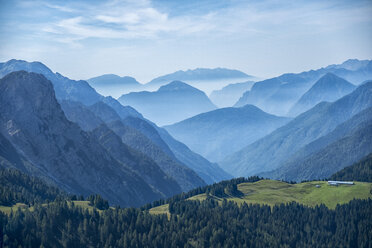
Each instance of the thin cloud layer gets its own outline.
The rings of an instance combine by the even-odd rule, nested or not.
[[[90,0],[64,1],[56,0],[46,1],[42,0],[30,1],[21,0],[9,1],[0,1],[0,60],[15,58],[38,60],[54,65],[62,72],[76,78],[90,77],[92,72],[126,74],[149,80],[153,77],[176,70],[200,67],[227,67],[239,69],[258,76],[273,76],[289,70],[303,70],[333,63],[338,63],[350,57],[367,58],[371,57],[372,23],[372,4],[370,0],[344,1],[277,1],[273,0],[255,1],[231,0],[227,1],[195,0],[182,1],[146,0],[110,0],[106,1]],[[79,70],[72,66],[69,61],[79,62]]]

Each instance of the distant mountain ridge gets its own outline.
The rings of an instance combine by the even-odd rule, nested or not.
[[[141,84],[134,78],[129,76],[125,76],[121,77],[117,75],[113,74],[105,74],[100,76],[99,76],[88,79],[87,82],[94,87],[95,86],[104,86],[111,85],[134,86],[140,86]]]
[[[336,126],[347,120],[356,114],[372,106],[372,80],[358,87],[351,93],[338,100],[333,103],[322,102],[306,112],[300,115],[285,125],[259,140],[244,148],[238,152],[228,157],[219,163],[223,169],[236,176],[248,176],[267,171],[275,170],[287,159],[302,147],[319,138],[333,131]]]
[[[216,79],[239,78],[253,78],[245,73],[237,70],[228,69],[224,68],[216,68],[212,69],[206,68],[198,68],[193,70],[190,69],[185,71],[181,70],[177,71],[173,73],[162,76],[155,78],[146,84],[146,86],[155,86],[159,87],[163,85],[177,80],[181,81],[194,80],[209,80]]]
[[[160,87],[158,91],[152,92],[145,91],[141,92],[133,92],[122,96],[117,100],[124,105],[130,105],[137,109],[147,118],[159,125],[171,124],[201,113],[216,109],[216,107],[203,92],[181,81],[174,81],[166,85]]]
[[[319,103],[323,101],[333,102],[334,101],[353,91],[357,87],[345,80],[331,73],[327,73],[316,82],[297,102],[291,109],[289,112],[289,116],[295,116],[301,113],[306,111],[314,106]]]
[[[30,71],[34,71],[38,73],[44,73],[52,79],[53,87],[61,91],[57,95],[57,99],[62,106],[64,111],[74,109],[76,113],[70,113],[76,121],[84,130],[91,131],[104,121],[96,116],[92,122],[86,120],[92,120],[91,114],[85,115],[80,107],[87,108],[101,101],[106,104],[115,111],[122,121],[128,117],[132,117],[140,119],[154,126],[153,133],[148,133],[144,136],[149,135],[149,139],[157,145],[163,141],[157,141],[155,137],[161,133],[161,139],[166,140],[167,146],[171,146],[171,152],[168,147],[169,153],[174,153],[174,156],[185,164],[190,168],[197,171],[200,176],[209,183],[211,183],[232,177],[215,164],[213,164],[204,158],[188,149],[185,145],[175,140],[164,130],[147,120],[133,108],[129,106],[123,106],[118,101],[111,97],[104,97],[99,94],[84,81],[77,81],[71,80],[53,72],[40,62],[34,62],[30,63],[25,61],[13,60],[0,64],[0,73],[5,74],[12,71],[24,68]],[[137,133],[140,133],[139,126],[131,129]],[[201,180],[200,178],[195,181],[196,185],[200,185]],[[90,98],[92,91],[94,96]],[[88,87],[80,87],[85,85]],[[159,148],[165,149],[163,146]]]
[[[353,60],[349,60],[339,65],[332,65],[327,67],[295,74],[296,73],[288,73],[272,78],[257,82],[253,86],[250,90],[244,93],[234,106],[237,107],[243,106],[247,104],[252,104],[257,106],[266,112],[273,114],[285,116],[293,105],[297,102],[304,93],[312,87],[312,85],[324,75],[328,73],[332,73],[350,82],[355,85],[358,85],[367,80],[372,79],[372,60],[365,61]]]
[[[353,163],[372,152],[372,106],[353,116],[348,120],[337,126],[332,132],[306,145],[298,151],[274,171],[263,174],[271,178],[294,181],[321,179],[327,178],[344,167]]]
[[[169,126],[164,127],[172,136],[186,144],[193,150],[199,153],[211,161],[218,162],[228,155],[239,150],[249,144],[264,136],[289,121],[290,119],[271,115],[264,112],[258,108],[252,105],[247,105],[240,108],[223,108],[200,114]]]
[[[71,80],[65,77],[58,73],[54,73],[47,67],[43,64],[39,62],[28,62],[21,60],[17,60],[13,59],[3,63],[0,69],[0,78],[6,75],[11,72],[23,70],[25,71],[38,73],[43,75],[53,83],[54,88],[57,99],[63,99],[67,100],[78,101],[88,105],[92,104],[104,98],[96,92],[86,81],[80,80],[79,81]]]
[[[232,107],[246,91],[251,89],[251,88],[255,82],[253,81],[249,81],[245,82],[237,83],[230,84],[226,86],[219,90],[216,90],[212,91],[209,97],[213,103],[219,107]]]
[[[135,78],[127,76],[121,77],[117,75],[113,74],[105,74],[100,76],[99,76],[88,79],[87,82],[100,93],[106,96],[110,95],[114,97],[119,97],[120,95],[128,93],[134,91],[138,91],[143,89],[143,85],[138,82]]]

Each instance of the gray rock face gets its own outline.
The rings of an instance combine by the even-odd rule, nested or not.
[[[61,106],[67,119],[78,124],[84,131],[91,131],[99,126],[104,123],[104,121],[93,113],[87,109],[87,107],[80,103],[66,100],[62,100],[60,103]]]
[[[67,115],[71,121],[78,123],[81,126],[88,126],[93,127],[93,132],[103,146],[111,152],[114,158],[119,159],[125,164],[128,164],[128,159],[125,160],[120,154],[120,149],[113,146],[115,144],[121,147],[124,154],[127,154],[125,147],[129,146],[131,150],[136,151],[137,157],[137,162],[143,164],[141,157],[149,159],[163,170],[168,179],[162,175],[158,178],[153,178],[149,182],[149,176],[143,171],[137,171],[141,177],[147,178],[147,182],[153,185],[156,181],[160,186],[164,180],[169,180],[168,185],[174,184],[174,180],[178,181],[172,190],[168,189],[153,187],[167,196],[169,192],[175,192],[174,194],[181,192],[180,185],[183,191],[186,191],[205,184],[201,178],[193,171],[178,161],[168,146],[161,138],[153,126],[144,120],[134,117],[128,117],[122,120],[111,107],[102,102],[99,102],[91,106],[80,109],[76,109],[80,115],[75,113],[75,109],[69,109]],[[107,125],[100,125],[96,120],[97,118]],[[87,118],[81,119],[81,115]],[[149,168],[149,172],[154,171]],[[119,143],[117,139],[121,140]]]
[[[23,156],[40,170],[52,181],[68,192],[85,195],[99,193],[113,204],[119,204],[123,206],[138,206],[161,197],[163,195],[153,191],[149,185],[133,172],[121,164],[108,153],[99,143],[95,137],[81,130],[79,126],[67,120],[55,97],[52,84],[43,75],[22,71],[11,73],[0,80],[0,132],[17,150]]]
[[[4,76],[11,72],[23,70],[25,71],[38,73],[44,75],[47,79],[51,81],[53,85],[57,99],[62,99],[82,102],[83,104],[90,105],[100,100],[103,97],[100,95],[85,81],[80,80],[80,81],[71,80],[65,77],[58,73],[54,73],[47,67],[43,64],[39,62],[34,62],[30,63],[22,60],[15,60],[13,59],[3,64],[3,65],[0,69],[0,77]]]
[[[181,188],[175,180],[171,177],[167,175],[161,169],[156,163],[156,162],[144,154],[131,148],[122,142],[121,138],[116,135],[113,131],[103,124],[94,130],[93,133],[99,141],[107,150],[113,157],[128,167],[138,175],[156,191],[160,193],[164,197],[170,197],[174,195],[182,192]]]
[[[140,132],[134,128],[124,125],[122,121],[115,121],[107,124],[107,126],[117,135],[121,138],[124,143],[137,150],[145,154],[154,160],[165,173],[170,177],[174,178],[181,187],[181,189],[186,192],[196,187],[205,185],[205,182],[192,170],[178,161],[172,156],[168,155],[148,138]]]
[[[81,81],[70,80],[57,73],[54,74],[51,70],[41,63],[37,62],[30,63],[25,61],[15,60],[11,60],[0,64],[0,77],[5,75],[10,72],[25,69],[23,70],[40,73],[52,81],[54,89],[58,89],[56,95],[68,119],[78,123],[83,130],[88,131],[98,127],[102,120],[100,117],[82,112],[81,106],[89,107],[99,102],[103,102],[97,105],[97,112],[101,104],[101,108],[110,109],[108,113],[101,112],[102,114],[116,118],[120,117],[121,120],[131,117],[142,120],[131,123],[131,127],[141,133],[142,132],[155,144],[171,157],[176,159],[186,165],[193,170],[197,171],[198,175],[208,182],[211,183],[225,179],[232,177],[216,165],[211,163],[200,155],[193,152],[186,146],[176,140],[168,134],[165,130],[160,128],[148,120],[144,119],[142,115],[133,108],[129,106],[123,106],[115,99],[109,96],[105,97],[98,94],[90,87],[84,87],[85,83]],[[145,122],[153,126],[153,129],[146,127]],[[200,178],[196,180],[196,186],[200,182]],[[106,105],[111,108],[104,107],[102,103]],[[117,115],[113,114],[112,111],[113,109]]]
[[[230,179],[231,175],[222,170],[216,163],[212,163],[203,157],[196,153],[192,151],[184,144],[176,140],[163,128],[159,128],[153,123],[147,120],[142,119],[133,117],[129,117],[123,120],[124,124],[133,128],[139,131],[144,134],[170,157],[180,162],[193,170],[208,184],[210,184],[224,180]]]

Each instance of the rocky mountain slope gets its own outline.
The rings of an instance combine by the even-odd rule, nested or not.
[[[20,71],[11,73],[1,79],[0,84],[0,132],[38,171],[43,171],[43,175],[63,189],[69,192],[86,195],[97,193],[103,195],[114,204],[119,204],[123,206],[138,206],[163,196],[155,191],[139,176],[126,166],[115,159],[102,147],[94,136],[81,130],[79,126],[69,121],[66,117],[55,97],[52,84],[42,75]],[[25,166],[27,172],[33,172]]]

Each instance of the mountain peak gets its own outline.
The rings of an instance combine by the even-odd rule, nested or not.
[[[52,83],[43,76],[45,75],[29,72],[27,72],[22,70],[22,71],[11,72],[1,79],[0,84],[1,93],[6,94],[6,98],[4,95],[4,100],[14,101],[19,104],[15,106],[23,113],[29,111],[33,112],[31,109],[35,110],[36,108],[38,114],[41,111],[46,112],[50,112],[47,114],[51,114],[53,107],[58,104],[55,99],[55,95]]]
[[[323,101],[333,102],[334,101],[349,93],[355,89],[355,86],[346,80],[332,73],[327,73],[318,80],[298,101],[291,109],[289,112],[289,116],[295,116],[309,109],[319,103]]]
[[[184,91],[186,90],[201,91],[181,81],[174,81],[166,85],[160,87],[158,91],[160,92],[171,91]]]
[[[2,77],[11,72],[16,71],[24,70],[25,71],[30,71],[40,73],[46,75],[54,74],[53,73],[49,68],[42,63],[37,61],[32,62],[28,62],[24,60],[23,60],[12,59],[4,63],[0,69],[0,77]]]
[[[322,77],[313,85],[312,89],[315,89],[321,87],[331,87],[336,89],[337,88],[341,87],[354,88],[354,85],[349,82],[346,80],[332,73],[328,72]]]
[[[114,85],[124,85],[122,86],[129,85],[140,85],[140,84],[135,78],[128,76],[124,76],[122,77],[115,74],[105,74],[103,75],[91,78],[87,80],[91,85],[95,86]]]

